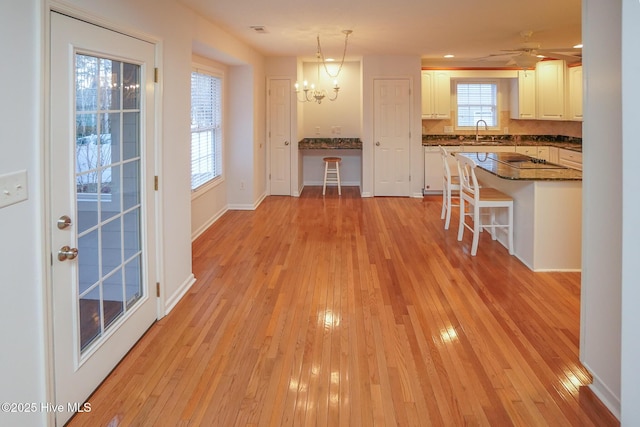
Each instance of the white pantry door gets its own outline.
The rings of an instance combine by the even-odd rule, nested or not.
[[[291,99],[291,81],[287,79],[270,79],[269,96],[269,127],[270,165],[270,195],[291,195],[291,133],[290,129]]]
[[[410,111],[411,99],[409,79],[375,79],[374,85],[374,196],[410,196],[410,128],[411,122]]]
[[[56,415],[57,424],[62,425],[77,411],[91,408],[81,405],[155,320],[157,316],[155,288],[156,276],[154,225],[155,210],[154,179],[154,79],[155,48],[152,44],[56,13],[51,13],[51,107],[50,188],[52,260],[52,284]]]

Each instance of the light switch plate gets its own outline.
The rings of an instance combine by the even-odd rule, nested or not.
[[[21,170],[13,173],[5,174],[0,176],[0,208],[8,206],[28,199],[27,186],[27,170]]]

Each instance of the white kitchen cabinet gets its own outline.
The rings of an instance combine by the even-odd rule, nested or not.
[[[570,120],[583,121],[583,87],[582,83],[583,79],[582,66],[568,67],[569,83],[568,93],[569,105],[569,114],[568,119]]]
[[[559,148],[557,147],[548,147],[549,151],[548,157],[547,161],[554,164],[559,164]]]
[[[545,146],[517,146],[515,152],[526,155],[534,158],[541,159],[546,161],[550,161],[549,151],[549,147]]]
[[[517,79],[512,79],[510,107],[510,117],[513,119],[536,119],[536,82],[535,71],[531,70],[519,70]]]
[[[421,77],[421,93],[422,119],[449,119],[451,115],[451,80],[449,71],[440,71],[422,70]]]
[[[439,146],[426,146],[424,149],[424,193],[441,193],[443,190],[443,166]],[[449,162],[452,175],[457,175],[457,164],[454,156],[451,156],[450,162]],[[457,152],[461,151],[461,147],[457,146],[446,146],[445,149],[449,152]]]
[[[558,164],[571,168],[575,169],[582,170],[582,153],[576,151],[560,148],[559,151],[559,159]]]
[[[536,64],[537,112],[537,118],[543,120],[566,120],[565,104],[566,92],[565,86],[566,64],[564,60],[550,60],[548,61],[541,61]]]

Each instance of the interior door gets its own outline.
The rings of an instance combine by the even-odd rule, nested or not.
[[[55,376],[55,400],[65,411],[55,413],[60,426],[78,410],[86,399],[156,319],[155,275],[154,204],[153,176],[154,172],[154,45],[56,13],[51,13],[51,86],[50,209],[52,253],[52,284]]]
[[[270,155],[270,195],[291,195],[291,133],[290,129],[291,99],[291,81],[287,79],[270,79],[269,106],[269,133]]]
[[[375,79],[374,85],[374,196],[410,196],[410,107],[411,103],[410,84],[409,79]]]

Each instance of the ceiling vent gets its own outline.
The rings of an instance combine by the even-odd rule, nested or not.
[[[251,29],[260,34],[264,34],[268,33],[268,32],[264,26],[257,25],[259,26],[250,26]]]

